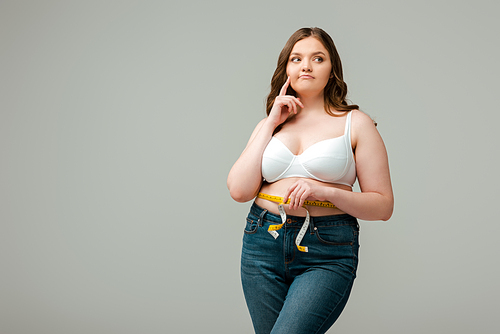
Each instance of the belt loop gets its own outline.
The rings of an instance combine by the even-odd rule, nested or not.
[[[263,221],[264,217],[268,210],[266,209],[264,209],[261,213],[258,220],[258,224],[261,228],[263,225]]]
[[[314,219],[311,215],[309,225],[310,234],[312,234],[310,235],[314,234]]]

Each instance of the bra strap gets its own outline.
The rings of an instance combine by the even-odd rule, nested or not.
[[[351,123],[351,119],[352,111],[349,111],[346,118],[346,122],[345,126],[344,135],[348,135],[350,136]]]

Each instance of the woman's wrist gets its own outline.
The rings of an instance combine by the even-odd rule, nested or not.
[[[326,200],[334,204],[335,204],[335,201],[337,194],[338,189],[334,187],[326,187]]]
[[[263,130],[266,131],[270,132],[272,134],[276,128],[278,126],[268,117],[267,117],[263,125]]]

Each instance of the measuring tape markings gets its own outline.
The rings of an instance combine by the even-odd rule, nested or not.
[[[283,203],[283,197],[275,196],[262,193],[260,193],[256,196],[259,198],[265,199],[274,202],[283,204],[287,204],[291,203],[289,198],[286,203]],[[336,208],[337,208],[333,203],[325,201],[316,201],[306,200],[303,205],[309,205],[321,207]]]

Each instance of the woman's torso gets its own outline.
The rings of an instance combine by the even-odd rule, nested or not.
[[[313,145],[332,138],[340,138],[348,133],[349,136],[348,140],[351,151],[355,145],[351,139],[352,135],[351,131],[347,131],[347,112],[341,116],[335,117],[324,113],[315,115],[299,115],[291,121],[283,125],[283,127],[275,136],[293,155],[299,156],[306,151]],[[263,182],[260,192],[270,195],[282,197],[290,186],[303,177],[287,177],[271,183]],[[311,206],[307,207],[312,216],[321,216],[343,214],[344,212],[336,208],[330,208]],[[306,178],[308,182],[317,183],[318,185],[352,191],[352,187],[348,185],[320,181],[312,178]],[[256,198],[255,203],[273,213],[278,214],[278,204],[261,198]],[[286,204],[284,207],[288,215],[305,216],[306,212],[304,209],[294,210],[290,210]],[[354,159],[353,151],[350,158]]]

